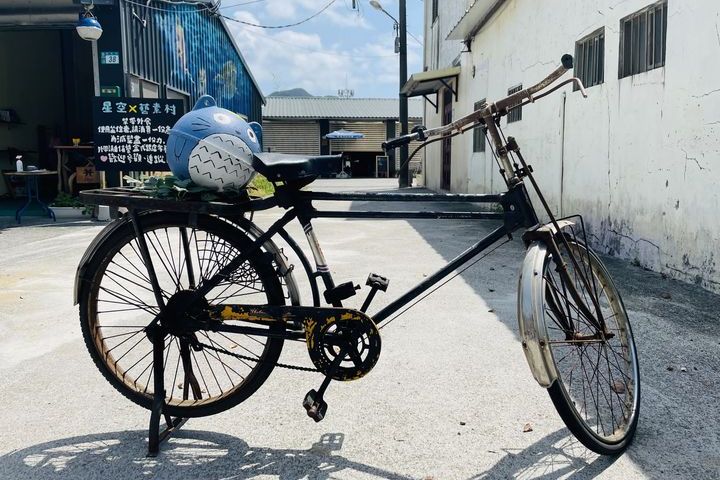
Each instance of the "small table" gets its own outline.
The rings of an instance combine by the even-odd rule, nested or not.
[[[79,145],[77,146],[53,146],[56,152],[57,158],[58,184],[58,192],[62,192],[65,191],[66,182],[68,177],[66,164],[67,162],[67,153],[70,151],[75,151],[85,153],[92,153],[94,147],[89,145]]]
[[[15,218],[18,224],[21,223],[21,218],[22,214],[31,204],[33,200],[36,200],[47,214],[49,218],[51,218],[56,222],[55,213],[46,204],[42,202],[39,197],[38,176],[56,175],[58,171],[38,170],[33,171],[13,172],[4,172],[4,175],[11,176],[23,177],[25,181],[27,195],[28,197],[27,203],[16,211]]]

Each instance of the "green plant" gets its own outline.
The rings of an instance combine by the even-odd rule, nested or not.
[[[251,182],[248,187],[248,189],[253,191],[252,193],[262,197],[269,196],[274,194],[275,189],[273,184],[265,177],[263,175],[257,174]]]
[[[74,197],[69,194],[64,192],[60,192],[56,197],[51,204],[51,206],[58,207],[65,207],[82,208],[86,206],[76,197]]]
[[[226,189],[222,192],[195,184],[190,180],[179,180],[176,176],[167,175],[162,177],[150,176],[139,180],[128,176],[124,177],[125,182],[134,186],[134,189],[153,197],[181,200],[222,201],[234,202],[248,200],[250,191],[255,195],[264,196],[271,195],[274,191],[273,185],[263,176],[257,175],[247,188],[239,189]]]

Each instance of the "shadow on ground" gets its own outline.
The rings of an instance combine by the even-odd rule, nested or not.
[[[555,432],[545,437],[523,450],[503,449],[504,457],[491,468],[470,478],[469,480],[488,480],[502,478],[542,479],[561,478],[595,478],[608,468],[616,461],[618,457],[602,457],[592,453],[586,449],[563,429]]]
[[[343,433],[326,433],[310,449],[304,450],[252,447],[242,440],[225,434],[180,429],[163,447],[156,458],[146,458],[146,443],[138,440],[146,437],[146,431],[124,431],[73,437],[32,446],[0,457],[0,477],[18,479],[64,479],[101,478],[106,479],[153,478],[191,478],[214,479],[226,478],[241,479],[267,475],[281,479],[297,479],[322,480],[332,478],[341,471],[350,476],[359,474],[392,480],[407,480],[409,477],[349,460],[338,453],[342,448],[344,439]]]
[[[78,479],[89,478],[120,479],[145,477],[160,478],[246,479],[269,475],[274,478],[320,480],[350,476],[374,477],[392,480],[407,480],[413,477],[345,459],[340,453],[345,438],[342,433],[326,433],[309,449],[305,450],[252,447],[242,440],[225,434],[181,429],[164,445],[156,458],[146,457],[146,443],[138,441],[147,434],[142,431],[122,431],[73,437],[35,445],[0,457],[0,474],[2,478],[25,479]],[[590,453],[564,431],[560,430],[549,435],[523,450],[504,450],[496,452],[505,456],[491,468],[474,476],[467,480],[507,478],[594,478],[614,463],[616,458],[599,456]]]
[[[92,225],[107,225],[107,222],[101,222],[88,219],[59,219],[53,223],[52,219],[36,217],[23,218],[22,223],[18,224],[13,217],[0,217],[0,230],[11,228],[19,228],[31,226],[35,228],[77,227],[86,227]]]
[[[720,296],[702,289],[632,265],[629,261],[603,256],[603,260],[610,272],[622,296],[630,317],[639,354],[642,392],[640,420],[636,438],[626,453],[650,478],[680,477],[697,479],[716,478],[720,469],[720,412],[717,407],[717,383],[720,378],[720,323],[717,318]],[[492,253],[495,260],[492,267],[482,261],[461,274],[462,279],[484,299],[500,321],[518,336],[515,302],[508,302],[509,294],[515,292],[524,250],[518,231],[514,241]],[[410,224],[436,252],[449,261],[501,224],[495,221],[482,221],[410,220]],[[421,209],[454,211],[474,209],[466,204],[444,203],[425,204],[421,203],[406,204],[377,202],[354,202],[350,210],[386,209],[407,210]],[[527,465],[526,469],[541,468],[540,464]],[[536,461],[543,462],[545,457],[539,455]],[[548,478],[563,476],[551,474]],[[524,459],[534,458],[525,454]]]

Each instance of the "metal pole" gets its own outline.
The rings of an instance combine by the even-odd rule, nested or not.
[[[399,22],[400,50],[400,71],[399,88],[401,91],[407,80],[407,32],[406,9],[406,0],[399,0]],[[411,186],[411,181],[409,177],[408,152],[408,145],[403,145],[400,150],[400,161],[401,169],[399,173],[399,188]],[[408,100],[405,94],[399,93],[399,118],[401,126],[401,135],[405,135],[409,132],[408,125]]]

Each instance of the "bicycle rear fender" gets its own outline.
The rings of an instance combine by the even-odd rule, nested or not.
[[[520,335],[524,352],[534,378],[542,387],[547,388],[553,384],[558,376],[550,349],[546,347],[548,338],[544,322],[543,302],[544,298],[544,289],[543,268],[548,249],[545,241],[536,239],[546,235],[552,238],[557,231],[553,224],[546,224],[532,230],[528,238],[534,238],[529,243],[519,279],[518,294],[518,318]],[[574,224],[564,219],[558,223],[561,230]]]
[[[82,257],[77,269],[74,284],[73,301],[76,306],[79,302],[79,296],[81,283],[86,276],[88,266],[102,244],[119,228],[129,221],[129,217],[124,217],[110,223],[96,236],[86,250]],[[267,240],[263,246],[265,251],[272,254],[280,275],[283,277],[291,305],[301,305],[299,291],[291,268],[287,263],[287,258],[272,240]],[[227,220],[250,236],[253,240],[261,236],[264,232],[251,222],[244,218],[241,220]]]
[[[86,273],[90,262],[97,251],[100,245],[118,229],[128,221],[126,217],[124,217],[113,221],[104,228],[92,241],[84,253],[77,268],[74,284],[73,297],[74,306],[79,303],[80,284]]]

